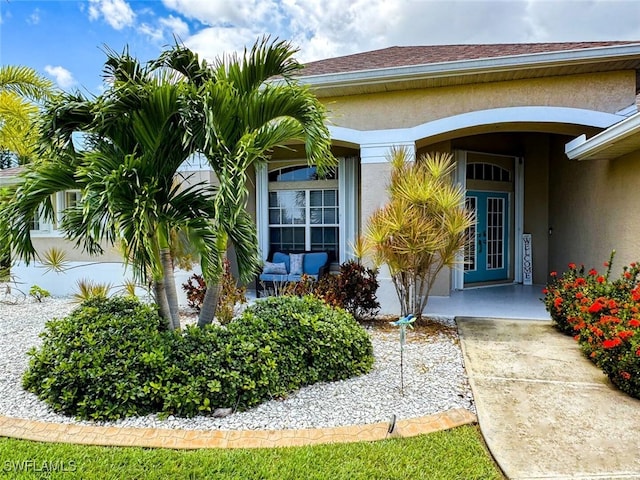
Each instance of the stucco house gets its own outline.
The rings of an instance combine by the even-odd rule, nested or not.
[[[569,261],[597,266],[616,248],[618,266],[639,259],[640,220],[632,208],[640,199],[640,116],[636,102],[639,89],[640,42],[581,42],[569,43],[511,44],[396,47],[313,62],[302,71],[300,81],[310,86],[328,108],[334,153],[340,163],[335,175],[319,180],[313,168],[306,167],[302,145],[276,151],[267,167],[255,172],[248,207],[256,219],[263,256],[273,249],[330,250],[337,264],[352,257],[350,244],[365,230],[369,215],[386,201],[385,187],[390,171],[386,157],[391,146],[404,146],[417,156],[430,151],[452,152],[457,163],[456,178],[466,189],[466,205],[476,211],[475,243],[464,254],[465,266],[441,274],[432,294],[446,296],[453,290],[505,283],[544,283],[550,270],[563,270]],[[395,312],[397,303],[391,283],[383,268],[379,295],[385,311]],[[93,268],[90,275],[123,276],[116,253],[106,256],[99,268]],[[23,280],[47,287],[40,269],[18,265],[14,272]],[[53,225],[33,231],[41,245],[61,244]],[[207,176],[205,165],[188,165],[185,169]],[[64,194],[57,201],[60,206],[75,199]],[[70,250],[75,262],[88,260]]]

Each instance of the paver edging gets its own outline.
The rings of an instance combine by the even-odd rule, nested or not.
[[[445,430],[464,425],[477,423],[477,417],[470,411],[459,408],[428,416],[399,420],[393,425],[384,422],[371,424],[315,429],[285,430],[193,430],[102,426],[51,423],[0,416],[0,436],[35,441],[104,446],[130,446],[181,449],[220,448],[266,448],[299,446],[329,443],[345,443],[382,440],[386,438],[409,437]]]

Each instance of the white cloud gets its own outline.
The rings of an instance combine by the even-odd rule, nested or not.
[[[146,23],[139,24],[138,31],[145,35],[152,41],[156,43],[160,43],[168,39],[172,39],[174,36],[180,40],[186,39],[189,35],[189,27],[187,23],[181,19],[170,14],[167,18],[161,18],[153,25]]]
[[[174,35],[179,38],[186,38],[189,34],[189,27],[187,23],[181,19],[170,14],[167,18],[160,18],[159,22],[163,29],[172,35]]]
[[[299,57],[303,62],[389,46],[388,37],[399,28],[404,16],[405,3],[382,0],[357,0],[347,3],[341,0],[330,0],[323,2],[316,2],[308,0],[284,0],[284,5],[292,17],[289,23],[290,37],[294,44],[300,46],[301,50]]]
[[[256,39],[257,32],[246,29],[232,28],[210,27],[204,29],[184,41],[185,45],[206,59],[212,61],[224,54],[230,54],[236,52],[242,52],[245,47],[253,44],[254,40],[247,41],[250,39]]]
[[[56,83],[60,88],[65,89],[73,86],[77,83],[71,72],[61,66],[55,66],[47,65],[44,69],[48,74],[54,78]]]
[[[640,26],[637,20],[640,16],[640,2],[634,1],[617,1],[596,0],[588,2],[552,2],[530,1],[527,9],[528,21],[532,26],[538,41],[567,41],[590,40],[596,41],[613,40],[640,40]]]
[[[189,37],[184,37],[185,33],[175,32],[184,42],[188,46],[207,59],[211,60],[224,53],[240,52],[246,47],[252,46],[256,40],[266,34],[270,34],[288,40],[286,11],[284,11],[281,3],[275,0],[248,0],[241,2],[232,2],[225,0],[196,1],[190,0],[163,0],[164,5],[184,17],[197,20],[207,26]]]
[[[89,0],[89,16],[90,20],[96,20],[103,17],[105,21],[115,29],[120,30],[125,27],[132,26],[135,20],[135,14],[128,3],[124,0]]]
[[[27,23],[31,25],[37,25],[40,21],[40,9],[36,8],[27,19]]]
[[[206,26],[183,41],[206,58],[212,58],[225,51],[238,51],[253,44],[262,35],[267,34],[291,41],[294,46],[301,47],[298,57],[302,62],[399,45],[424,45],[435,44],[543,42],[605,40],[640,40],[640,2],[636,0],[363,0],[322,0],[248,0],[241,2],[222,0],[162,0],[165,6],[183,17],[197,20]]]
[[[158,43],[163,41],[164,37],[163,28],[155,28],[150,25],[146,23],[143,23],[138,26],[138,31],[143,34],[147,36],[152,41]]]
[[[196,19],[205,24],[213,26],[228,26],[241,28],[253,25],[262,25],[268,20],[274,28],[278,25],[277,19],[281,16],[282,8],[277,0],[248,0],[240,1],[218,0],[197,1],[191,0],[162,0],[164,5],[169,9],[173,10],[188,18]]]

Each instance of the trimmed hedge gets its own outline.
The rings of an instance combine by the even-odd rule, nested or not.
[[[545,296],[543,300],[557,328],[562,332],[573,336],[579,343],[585,355],[607,374],[612,383],[621,390],[636,398],[640,398],[640,264],[634,263],[624,267],[621,275],[618,279],[610,280],[611,259],[605,263],[606,271],[603,275],[593,268],[586,273],[584,266],[578,267],[574,264],[569,264],[569,269],[560,276],[554,271],[551,275],[552,279],[543,291]]]
[[[30,351],[30,366],[23,378],[24,388],[36,394],[54,410],[83,419],[106,420],[155,413],[188,417],[212,412],[215,408],[226,407],[243,410],[269,399],[281,397],[303,386],[317,382],[343,379],[368,372],[373,364],[372,346],[368,335],[346,311],[331,308],[315,298],[280,297],[265,299],[246,309],[244,313],[225,327],[212,325],[204,329],[190,327],[181,332],[167,331],[154,309],[135,300],[116,298],[86,301],[66,318],[47,321],[42,347]]]

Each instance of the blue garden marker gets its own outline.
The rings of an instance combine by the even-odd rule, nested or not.
[[[403,365],[403,353],[406,336],[406,327],[413,328],[412,325],[416,319],[412,313],[408,315],[400,318],[396,321],[389,323],[392,325],[400,327],[400,358],[401,380],[401,395],[404,395]]]

